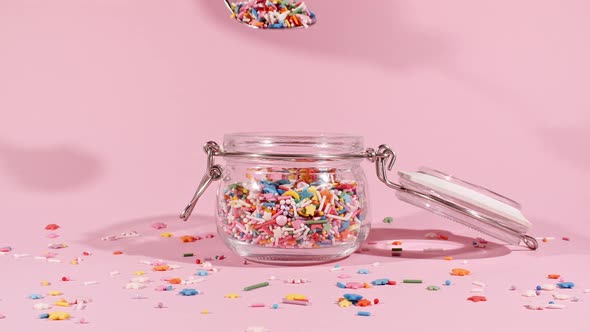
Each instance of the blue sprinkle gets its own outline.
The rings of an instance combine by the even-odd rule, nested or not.
[[[346,220],[348,221],[343,221],[340,226],[339,231],[340,232],[341,232],[349,228],[350,224],[350,220]]]
[[[29,298],[34,300],[38,299],[42,299],[44,297],[40,294],[34,293],[36,294],[31,294],[30,293]]]
[[[359,274],[369,274],[369,270],[367,269],[360,269],[356,272]]]
[[[389,279],[385,279],[386,278],[382,279],[377,279],[371,282],[374,285],[387,285],[389,283]]]
[[[283,195],[286,191],[282,189],[277,189],[277,191],[279,195]]]
[[[344,294],[343,297],[348,300],[352,302],[356,302],[362,299],[363,297],[362,295],[356,294]]]
[[[451,285],[451,281],[450,280],[446,280],[444,284],[447,286],[450,286]]]
[[[275,182],[275,183],[279,185],[282,185],[287,184],[291,181],[284,179],[282,179]]]
[[[185,296],[193,296],[199,294],[199,291],[195,289],[184,289],[180,291],[179,294]]]
[[[345,284],[341,282],[337,282],[336,286],[340,288],[347,288]]]
[[[553,301],[549,301],[549,304],[555,304],[555,302]]]
[[[536,288],[536,290],[540,290],[538,291],[542,290],[542,287],[539,285],[537,285]]]
[[[208,276],[208,271],[204,270],[197,270],[196,275],[201,276]]]
[[[39,315],[39,319],[45,319],[49,318],[50,315],[47,313],[43,313]]]
[[[559,288],[565,288],[569,289],[574,288],[575,284],[572,282],[561,282],[556,284]]]
[[[360,311],[356,314],[359,316],[371,316],[371,313],[366,311]]]
[[[273,304],[272,307],[272,309],[278,309],[279,305],[277,304]]]

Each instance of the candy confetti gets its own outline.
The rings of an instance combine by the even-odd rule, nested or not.
[[[364,235],[366,226],[361,223],[364,218],[363,206],[358,197],[356,182],[335,178],[335,172],[316,169],[274,169],[266,179],[256,179],[252,175],[250,182],[236,183],[227,187],[220,202],[220,210],[223,211],[222,230],[234,241],[266,247],[285,248],[316,248],[340,246],[354,246],[357,238]],[[271,180],[270,175],[281,174],[281,180]]]
[[[231,17],[254,28],[267,29],[279,29],[303,27],[306,28],[316,23],[316,18],[315,14],[308,10],[304,2],[295,2],[291,0],[250,0],[244,2],[232,3],[230,8],[233,13]]]

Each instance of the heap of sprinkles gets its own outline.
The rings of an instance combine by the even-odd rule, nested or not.
[[[295,2],[291,0],[249,0],[247,1],[228,4],[233,13],[231,17],[254,28],[265,29],[285,29],[302,27],[306,28],[316,23],[316,17],[314,13],[308,10],[304,2]]]

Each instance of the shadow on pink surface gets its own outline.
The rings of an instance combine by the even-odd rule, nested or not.
[[[214,218],[210,216],[195,216],[187,223],[180,221],[177,216],[166,215],[134,219],[99,229],[86,233],[80,242],[92,248],[108,252],[121,251],[126,255],[138,256],[172,262],[193,263],[198,259],[204,262],[206,258],[211,258],[212,264],[220,266],[243,266],[244,259],[236,255],[227,248],[216,232]],[[508,255],[512,251],[505,246],[490,242],[487,248],[473,248],[472,243],[472,238],[458,235],[443,230],[435,229],[374,228],[371,232],[368,241],[374,241],[378,243],[370,245],[365,242],[363,249],[342,261],[348,264],[365,264],[372,263],[376,256],[387,257],[394,261],[401,257],[391,257],[392,240],[401,240],[404,244],[404,251],[401,259],[440,259],[445,256],[464,259],[477,259]],[[119,234],[132,231],[138,232],[140,236],[111,241],[101,239],[106,236]],[[447,235],[448,241],[425,240],[423,235],[430,232]],[[194,242],[183,243],[180,238],[186,235],[202,238]],[[168,228],[157,230],[150,226],[155,223],[166,223]],[[444,248],[442,252],[425,252],[422,248]],[[272,266],[256,263],[248,263],[248,267],[267,267]],[[160,235],[166,232],[172,233],[173,237],[165,238]],[[192,257],[184,257],[184,253],[194,253]],[[225,256],[224,260],[216,260],[215,256]],[[206,236],[212,234],[216,235],[210,239]]]
[[[94,181],[101,175],[103,168],[99,160],[94,156],[73,146],[67,145],[57,145],[30,147],[18,147],[0,140],[0,172],[4,173],[24,188],[31,190],[51,192],[77,189],[88,185]]]
[[[365,2],[349,7],[350,3],[334,0],[306,1],[307,6],[318,16],[318,23],[309,29],[297,29],[286,31],[257,31],[229,19],[230,13],[222,0],[196,0],[203,16],[214,21],[227,32],[256,43],[263,43],[306,55],[314,54],[328,56],[338,60],[342,58],[355,58],[388,68],[403,69],[417,65],[436,62],[447,53],[447,46],[441,35],[432,31],[424,31],[407,20],[404,15],[404,1],[374,0]]]
[[[507,255],[512,251],[506,246],[491,242],[487,244],[486,248],[475,248],[473,245],[473,238],[459,235],[446,231],[435,229],[410,229],[388,228],[375,228],[371,232],[368,238],[368,242],[378,242],[373,245],[364,245],[370,250],[361,251],[361,254],[378,256],[391,257],[391,248],[401,246],[391,246],[392,241],[401,241],[404,249],[402,255],[395,259],[440,259],[447,256],[451,256],[455,259],[472,259],[487,258]],[[446,236],[449,240],[431,240],[423,238],[426,233],[434,233]]]

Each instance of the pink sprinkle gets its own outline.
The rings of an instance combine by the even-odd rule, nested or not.
[[[46,236],[49,238],[55,238],[59,237],[59,235],[55,233],[51,233]]]
[[[347,279],[352,277],[350,275],[342,274],[344,275],[339,275],[338,278],[343,279]]]
[[[156,223],[151,224],[152,228],[156,229],[160,230],[158,229],[163,229],[167,228],[167,224],[166,224],[162,222],[156,222]]]
[[[568,237],[562,237],[562,240],[566,241],[570,241],[570,238]]]
[[[6,316],[0,313],[0,319],[2,319],[6,318]]]
[[[369,241],[368,244],[370,245],[374,245],[379,243],[376,241]]]
[[[255,304],[251,304],[250,307],[256,308],[260,308],[265,307],[265,305],[260,303],[253,303]]]

